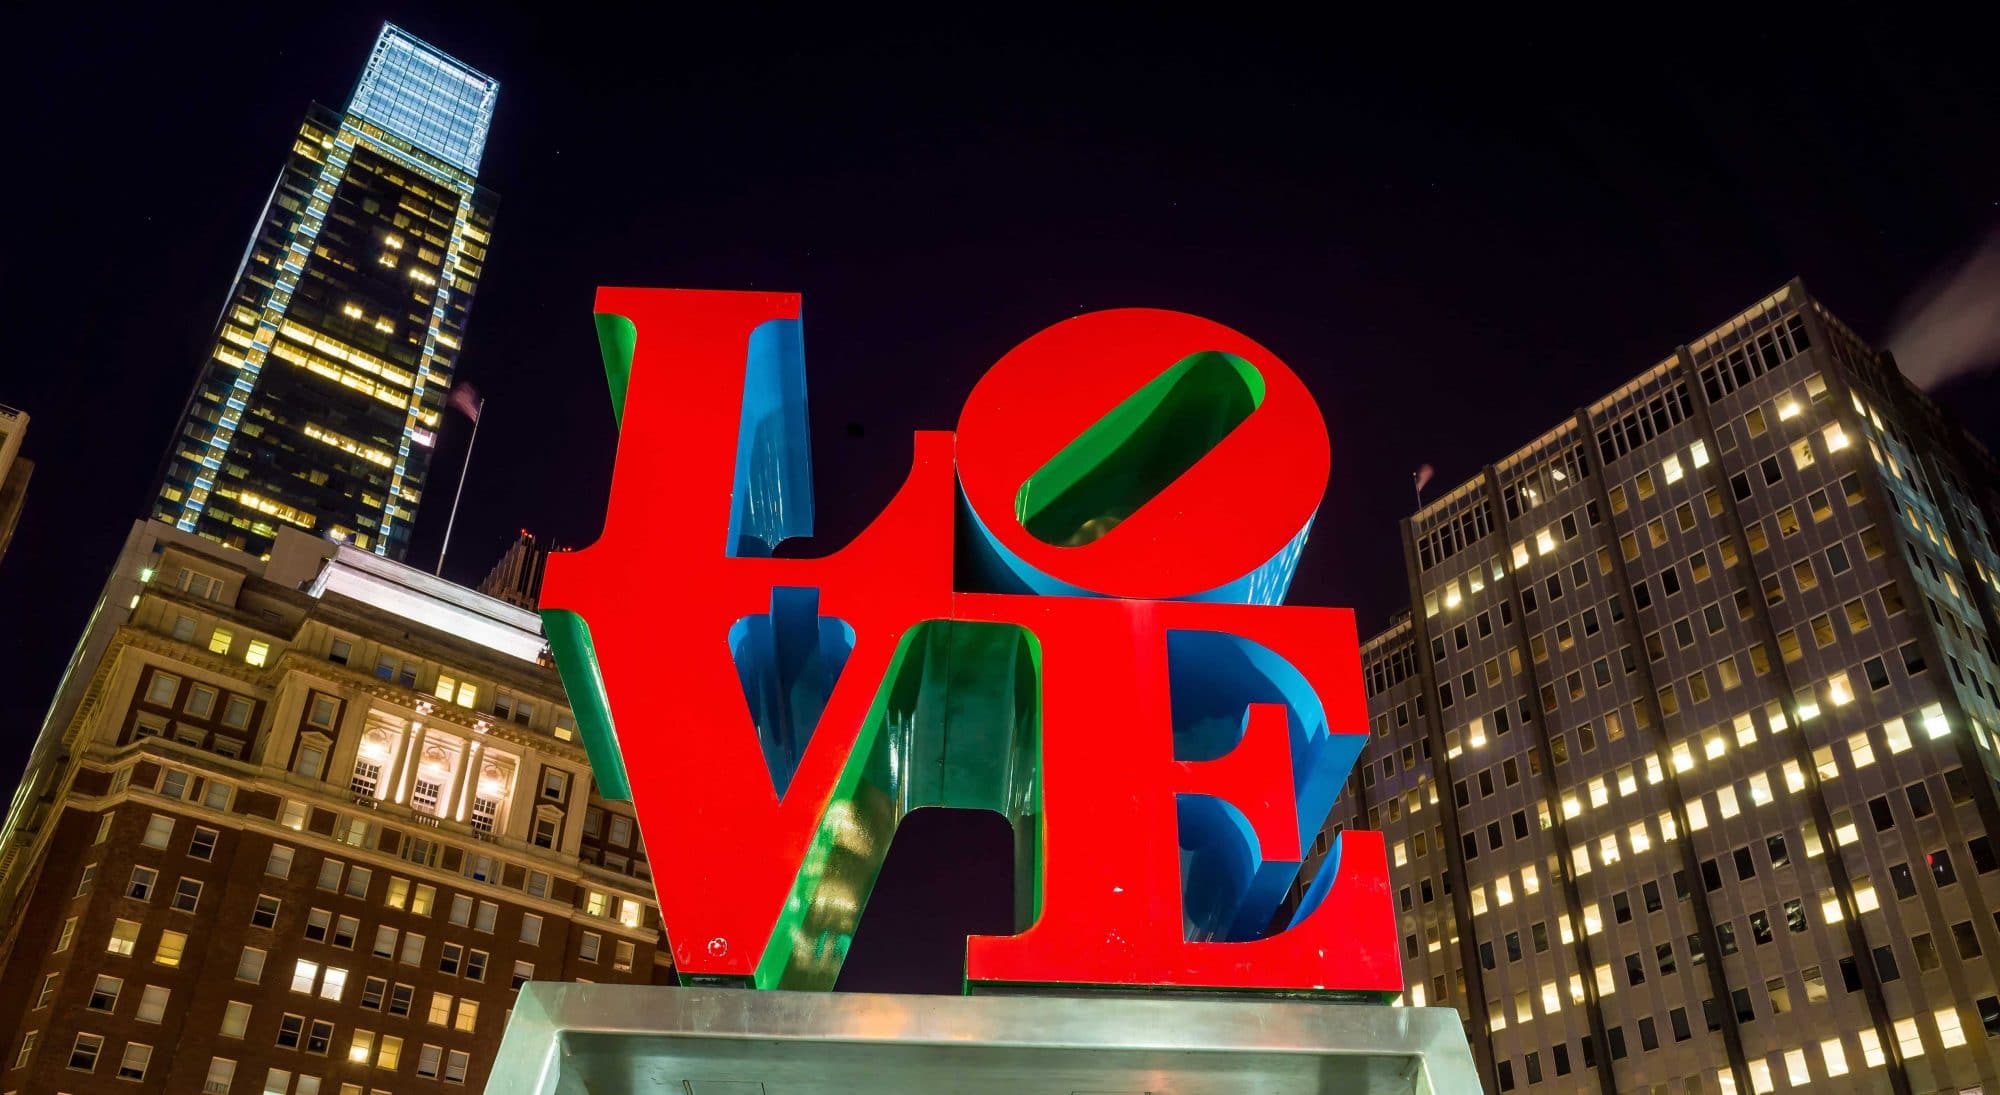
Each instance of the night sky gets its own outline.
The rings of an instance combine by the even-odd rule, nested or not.
[[[1677,27],[1471,24],[1426,7],[1408,24],[1002,9],[872,21],[848,4],[812,16],[735,4],[593,15],[566,3],[524,10],[275,3],[222,12],[150,4],[106,22],[57,4],[0,16],[9,57],[10,198],[0,232],[0,399],[33,415],[25,453],[38,462],[19,534],[0,568],[2,772],[14,772],[168,439],[255,219],[309,99],[342,105],[385,16],[502,81],[481,179],[501,194],[496,234],[459,370],[489,401],[446,576],[476,582],[520,527],[573,546],[597,534],[614,440],[589,309],[597,284],[802,291],[822,538],[837,546],[867,522],[905,474],[913,429],[948,428],[985,365],[1042,326],[1089,309],[1138,305],[1190,310],[1256,337],[1302,374],[1329,420],[1335,473],[1292,599],[1356,607],[1368,635],[1404,600],[1396,522],[1412,509],[1410,472],[1429,461],[1444,490],[1796,275],[1865,337],[1881,341],[1920,287],[1979,247],[2000,225],[2000,95],[1986,37],[1941,16],[1819,13],[1807,20],[1684,12]],[[1007,929],[1007,835],[998,820],[943,816],[897,847],[851,963],[850,985],[952,989],[959,935]],[[434,563],[467,428],[453,419],[434,468],[411,562]],[[1975,373],[1940,394],[1984,440],[2000,441],[2000,379]]]

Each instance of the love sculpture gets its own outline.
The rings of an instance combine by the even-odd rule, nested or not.
[[[1088,314],[1046,328],[1001,358],[974,387],[955,432],[918,432],[909,477],[872,524],[849,545],[821,558],[773,557],[780,541],[810,533],[812,505],[799,296],[786,294],[606,288],[596,297],[597,325],[621,435],[603,538],[586,550],[549,559],[542,603],[544,623],[604,795],[633,800],[650,857],[673,959],[683,983],[830,989],[900,817],[921,806],[988,809],[1007,816],[1016,834],[1017,935],[968,939],[967,986],[1149,987],[1388,997],[1403,989],[1383,844],[1378,832],[1345,831],[1292,917],[1276,915],[1368,734],[1352,612],[1281,604],[1330,471],[1325,424],[1304,385],[1273,353],[1233,330],[1187,314],[1133,308]]]

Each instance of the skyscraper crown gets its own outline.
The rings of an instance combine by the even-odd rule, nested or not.
[[[348,107],[348,111],[471,173],[477,174],[498,90],[498,82],[431,46],[393,24],[385,23]]]

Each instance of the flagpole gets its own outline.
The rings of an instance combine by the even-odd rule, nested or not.
[[[483,417],[484,401],[483,396],[479,401],[476,412],[473,417],[474,426],[463,463],[444,537],[434,574],[440,576],[454,525],[456,514],[462,494],[480,422]]]

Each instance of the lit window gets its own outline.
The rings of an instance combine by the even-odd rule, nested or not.
[[[1861,912],[1873,911],[1879,908],[1879,902],[1871,878],[1866,875],[1859,875],[1852,881],[1851,890],[1857,910]]]
[[[1668,455],[1662,463],[1662,468],[1665,480],[1669,484],[1678,483],[1683,477],[1684,473],[1678,455]]]
[[[1899,1045],[1900,1055],[1906,1060],[1921,1056],[1925,1053],[1918,1024],[1915,1017],[1895,1020],[1894,1033]]]
[[[1865,732],[1857,732],[1848,737],[1847,742],[1854,768],[1859,769],[1874,764],[1872,747]]]
[[[221,1036],[240,1039],[245,1036],[253,1005],[239,1001],[230,1001],[226,1006],[220,1029]]]
[[[1846,1076],[1848,1069],[1845,1052],[1841,1039],[1836,1037],[1823,1040],[1820,1047],[1826,1070],[1830,1077]]]
[[[228,654],[233,641],[233,634],[229,630],[218,628],[211,634],[208,647],[211,652],[224,655]]]
[[[1778,417],[1782,422],[1798,416],[1801,410],[1800,406],[1796,400],[1788,396],[1778,404]]]
[[[135,952],[140,926],[138,922],[122,919],[116,919],[105,949],[112,954],[128,956]]]
[[[1873,1028],[1856,1031],[1862,1046],[1864,1060],[1869,1068],[1881,1067],[1885,1062],[1886,1058],[1878,1036]]]
[[[188,937],[184,932],[163,930],[155,951],[154,962],[163,966],[178,967],[183,957]]]
[[[252,640],[246,647],[244,657],[246,664],[255,667],[261,667],[266,664],[269,652],[269,644],[262,640]]]
[[[1704,441],[1698,439],[1692,443],[1690,450],[1691,461],[1696,468],[1705,467],[1709,462],[1709,458]]]
[[[1933,1011],[1933,1018],[1943,1046],[1948,1049],[1965,1045],[1967,1040],[1965,1036],[1960,1018],[1955,1008],[1944,1008]]]
[[[1822,432],[1824,440],[1829,452],[1838,452],[1848,447],[1849,442],[1842,428],[1837,422],[1826,427]]]

